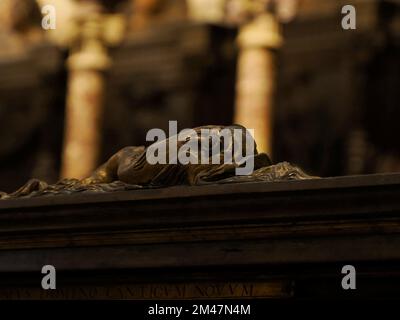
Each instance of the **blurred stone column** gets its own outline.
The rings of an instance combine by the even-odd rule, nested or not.
[[[83,178],[88,176],[93,169],[97,167],[101,143],[101,127],[103,111],[103,98],[105,86],[103,73],[107,69],[108,63],[107,57],[100,54],[96,56],[94,53],[91,59],[82,53],[71,57],[68,63],[69,70],[68,89],[65,123],[64,148],[63,150],[62,175],[63,178]]]
[[[72,53],[67,62],[69,71],[65,125],[65,130],[62,169],[62,178],[83,178],[89,175],[97,164],[101,142],[101,132],[100,128],[103,110],[104,74],[110,63],[108,56],[100,40],[100,20],[94,17],[82,24],[82,48]]]
[[[71,44],[71,54],[67,61],[69,73],[68,82],[66,112],[64,142],[61,176],[63,178],[76,178],[81,179],[89,176],[98,164],[101,145],[101,130],[105,85],[105,74],[111,63],[107,50],[107,45],[118,41],[122,36],[120,21],[115,24],[115,19],[102,13],[102,5],[96,1],[81,1],[80,14],[76,20],[74,39]]]
[[[239,51],[236,90],[236,98],[234,122],[255,130],[254,131],[259,151],[265,152],[271,155],[272,151],[273,114],[276,79],[276,54],[282,45],[281,23],[289,22],[294,17],[298,7],[299,0],[227,0],[231,5],[232,16],[236,16],[238,21],[239,29],[238,41]]]
[[[266,153],[271,154],[272,150],[272,111],[275,89],[275,53],[282,43],[278,19],[271,13],[265,12],[241,27],[239,33],[238,40],[239,50],[236,91],[236,100],[234,122],[242,125],[248,128],[254,129],[255,139],[257,142],[258,150]]]

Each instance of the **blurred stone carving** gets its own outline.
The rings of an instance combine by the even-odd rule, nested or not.
[[[38,6],[35,0],[2,0],[0,3],[0,41],[1,45],[0,58],[9,57],[15,57],[17,55],[25,54],[28,49],[43,40],[43,34],[41,28],[41,14]]]
[[[156,27],[164,24],[173,22],[175,23],[186,19],[187,15],[186,1],[178,0],[132,0],[128,2],[128,10],[127,8],[129,19],[128,26],[129,30],[133,32],[146,30],[147,29]]]

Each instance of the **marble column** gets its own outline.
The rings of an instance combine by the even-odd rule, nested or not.
[[[272,122],[273,104],[275,89],[275,76],[276,72],[275,55],[276,50],[281,46],[282,40],[278,21],[272,13],[266,12],[259,15],[255,18],[241,27],[238,36],[238,43],[240,50],[238,60],[238,65],[236,91],[236,100],[234,122],[243,125],[248,128],[254,129],[255,139],[258,145],[258,150],[270,154],[272,153]]]
[[[105,86],[105,74],[111,64],[111,60],[108,54],[107,46],[116,44],[123,38],[124,25],[123,18],[117,15],[108,15],[103,13],[101,4],[95,1],[89,1],[81,4],[89,6],[75,19],[76,25],[71,27],[77,32],[69,43],[70,55],[67,61],[68,72],[68,81],[64,143],[62,158],[61,177],[82,179],[90,175],[93,170],[98,166],[102,135],[101,131]]]

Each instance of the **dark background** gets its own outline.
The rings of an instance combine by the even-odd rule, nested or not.
[[[284,47],[277,53],[278,59],[277,99],[274,108],[273,162],[286,160],[299,165],[311,174],[329,176],[400,171],[399,121],[400,63],[400,3],[395,1],[365,1],[357,7],[357,30],[345,31],[341,28],[340,0],[325,1],[304,1],[294,21],[284,25]],[[103,126],[102,161],[126,145],[144,145],[147,130],[156,127],[167,129],[169,120],[177,120],[181,129],[205,124],[231,124],[233,117],[237,52],[237,28],[195,23],[187,19],[176,19],[178,1],[171,1],[157,16],[138,32],[133,25],[121,46],[111,50],[114,64],[107,76],[106,114]],[[65,62],[68,52],[46,40],[30,42],[23,39],[27,45],[18,50],[12,39],[22,36],[2,29],[0,20],[0,190],[10,192],[33,176],[54,183],[59,176],[67,76]],[[30,24],[38,23],[31,15]],[[123,8],[128,18],[130,10]]]

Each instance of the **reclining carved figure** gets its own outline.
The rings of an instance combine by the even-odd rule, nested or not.
[[[91,176],[83,180],[73,179],[64,179],[55,184],[51,185],[36,179],[30,180],[22,187],[12,194],[0,193],[0,199],[24,197],[30,197],[48,194],[66,194],[78,192],[102,192],[179,185],[199,185],[215,183],[233,183],[238,182],[295,180],[313,178],[304,173],[301,169],[284,162],[273,165],[266,154],[257,152],[256,144],[253,139],[254,151],[250,156],[254,162],[254,172],[249,175],[235,175],[235,169],[242,165],[237,162],[212,164],[210,153],[208,163],[188,164],[175,163],[159,164],[151,164],[147,161],[146,154],[147,147],[141,146],[126,147],[115,154],[105,163],[95,170]],[[230,126],[205,126],[192,129],[198,134],[189,138],[200,145],[202,141],[201,129],[216,129],[220,132],[222,129],[235,130],[241,129],[243,140],[248,137],[246,128],[238,125]],[[221,160],[227,148],[233,148],[233,141],[227,144],[222,137],[219,137],[220,150],[219,156]],[[177,149],[187,142],[177,140]],[[168,147],[171,137],[165,141]],[[241,143],[243,149],[247,143]],[[169,151],[167,147],[166,152],[167,159]],[[193,155],[199,158],[200,154]]]

